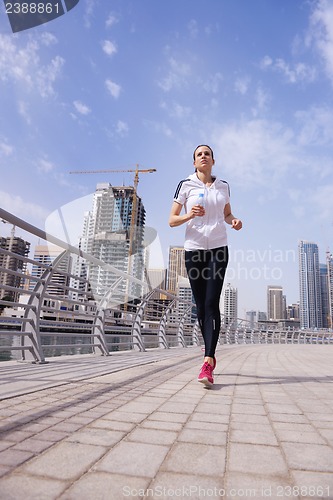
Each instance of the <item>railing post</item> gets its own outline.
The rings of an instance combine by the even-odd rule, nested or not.
[[[230,332],[232,324],[233,323],[229,323],[228,327],[227,325],[226,334],[226,342],[227,344],[231,344]]]
[[[189,312],[191,312],[192,308],[192,306],[189,306],[188,308],[183,315],[183,316],[179,324],[179,327],[177,333],[178,345],[183,347],[187,347],[184,336],[184,327],[185,319]]]
[[[109,351],[107,345],[105,334],[105,317],[106,311],[103,307],[103,309],[97,309],[92,328],[92,333],[93,337],[92,337],[94,345],[94,351],[96,346],[102,351],[102,355],[109,356]]]
[[[57,267],[64,257],[68,254],[66,250],[56,257],[52,264],[46,268],[41,277],[41,280],[36,283],[33,293],[30,297],[28,303],[28,307],[25,311],[24,318],[29,321],[24,321],[22,325],[21,331],[29,333],[28,337],[32,345],[31,353],[34,359],[34,361],[41,364],[46,362],[41,342],[40,325],[41,308],[42,308],[44,297],[48,286]],[[22,359],[27,360],[24,350],[22,352]],[[24,336],[22,336],[22,344],[24,345]]]
[[[142,319],[146,305],[147,305],[149,300],[154,293],[154,290],[150,290],[138,307],[134,320],[132,327],[132,339],[135,339],[136,343],[133,342],[134,349],[141,351],[145,351],[144,340],[141,333],[141,329]]]
[[[158,336],[159,346],[168,349],[169,347],[166,337],[166,330],[167,316],[168,314],[171,310],[176,302],[177,299],[175,297],[167,307],[164,312],[160,321],[159,326]]]
[[[93,343],[102,351],[102,355],[109,356],[109,351],[105,334],[105,320],[106,310],[108,306],[113,293],[122,281],[124,277],[118,277],[100,301],[97,308],[92,328],[93,339]]]
[[[198,333],[200,330],[200,328],[198,320],[196,320],[196,321],[193,328],[192,335],[192,342],[198,346],[202,345],[201,344]]]
[[[237,326],[235,331],[235,335],[234,340],[236,345],[237,344],[238,346],[239,342],[238,340],[239,334],[239,327]]]

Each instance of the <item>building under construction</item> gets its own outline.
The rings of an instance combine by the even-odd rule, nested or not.
[[[115,187],[108,183],[99,183],[94,194],[92,210],[85,215],[83,234],[81,238],[81,249],[98,259],[115,267],[119,270],[141,280],[144,276],[144,250],[143,241],[145,221],[145,210],[140,197],[136,195],[135,189],[129,186]],[[103,297],[115,284],[118,277],[107,268],[91,264],[88,267],[88,275],[91,289],[96,299]],[[116,288],[112,296],[111,303],[124,304],[143,295],[141,285],[123,280]]]

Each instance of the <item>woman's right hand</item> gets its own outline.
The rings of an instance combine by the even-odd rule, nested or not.
[[[205,215],[205,210],[203,206],[198,204],[193,206],[190,213],[191,213],[191,217],[192,219],[198,216],[200,217]]]

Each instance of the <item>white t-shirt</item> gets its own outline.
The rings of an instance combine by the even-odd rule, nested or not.
[[[230,196],[229,186],[227,182],[216,178],[210,187],[207,188],[203,182],[197,177],[196,173],[190,175],[187,179],[180,181],[175,192],[174,201],[184,206],[185,212],[188,213],[197,202],[200,193],[204,193],[204,200],[205,214],[202,218],[202,225],[198,227],[194,218],[188,221],[186,226],[184,250],[211,249],[227,245],[227,234],[224,217],[224,208],[230,201],[229,194]]]

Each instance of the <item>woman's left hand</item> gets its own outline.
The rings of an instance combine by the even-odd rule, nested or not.
[[[231,224],[232,228],[236,230],[240,230],[242,227],[242,221],[239,219],[233,219]]]

